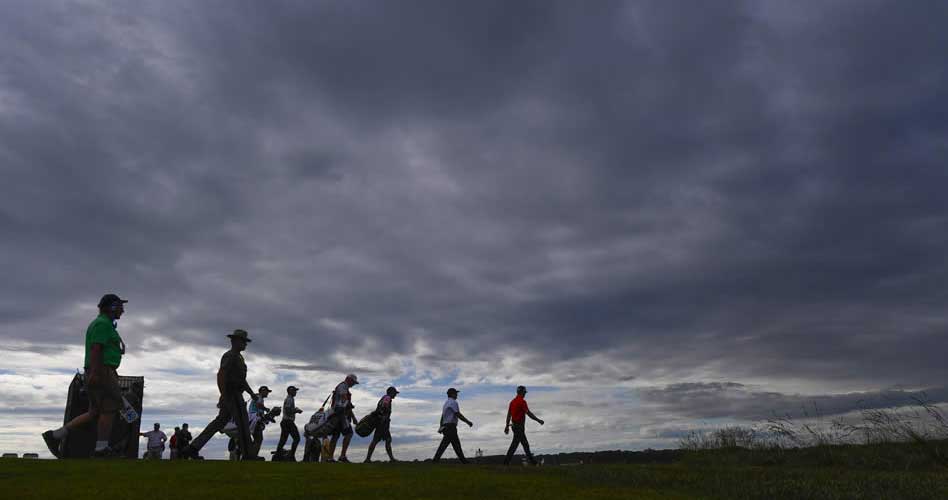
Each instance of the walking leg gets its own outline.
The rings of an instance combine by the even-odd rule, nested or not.
[[[289,423],[285,421],[281,421],[280,425],[281,431],[280,437],[278,443],[277,450],[282,451],[289,435],[289,431],[286,424]]]
[[[464,455],[458,435],[456,429],[455,430],[451,444],[453,448],[460,463],[464,464],[468,463]]]
[[[297,427],[294,422],[288,422],[289,426],[289,433],[292,438],[292,443],[290,452],[290,456],[295,458],[295,454],[300,440],[300,435]]]
[[[378,437],[373,437],[372,441],[371,441],[367,451],[367,455],[365,461],[366,462],[370,462],[374,451],[376,446],[379,441]]]
[[[209,440],[225,426],[231,417],[229,407],[223,401],[217,417],[206,426],[202,431],[188,446],[195,452],[199,451],[206,443]],[[183,455],[182,458],[190,458]]]
[[[525,433],[525,429],[520,430],[520,440],[526,456],[528,460],[532,465],[536,465],[536,461],[530,449],[529,443]]]
[[[256,456],[253,452],[247,412],[242,398],[237,395],[232,403],[235,407],[234,411],[235,415],[235,422],[237,426],[237,442],[239,449],[239,458],[243,460]]]
[[[444,452],[451,441],[447,433],[446,427],[443,433],[443,437],[441,442],[438,447],[435,455],[433,459],[434,462],[438,462]]]
[[[504,461],[504,465],[509,465],[510,462],[520,443],[519,436],[515,429],[512,439],[511,443],[509,447]]]

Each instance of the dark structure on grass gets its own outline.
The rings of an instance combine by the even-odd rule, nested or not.
[[[125,457],[133,459],[137,459],[139,455],[139,435],[141,419],[128,423],[117,413],[112,428],[110,439],[111,446],[117,450],[122,450]],[[89,458],[95,446],[96,436],[96,429],[94,424],[86,427],[70,431],[62,443],[63,458]],[[85,390],[84,375],[77,372],[69,387],[64,417],[64,423],[88,411],[89,405],[88,395]],[[123,395],[140,416],[142,409],[144,377],[119,376],[119,386]]]

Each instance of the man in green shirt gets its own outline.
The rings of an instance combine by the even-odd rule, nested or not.
[[[52,454],[61,459],[61,442],[70,430],[95,422],[97,426],[97,440],[92,457],[104,457],[121,455],[110,449],[108,441],[116,414],[123,405],[121,390],[118,383],[117,369],[125,352],[125,345],[116,328],[116,323],[124,312],[124,304],[128,302],[111,293],[103,296],[98,304],[99,314],[88,326],[85,339],[85,386],[89,399],[89,410],[58,429],[45,431],[42,436]]]

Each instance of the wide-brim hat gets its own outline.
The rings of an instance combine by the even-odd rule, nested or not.
[[[235,338],[243,340],[247,342],[252,342],[248,335],[247,331],[240,329],[236,329],[233,333],[226,336],[233,339]]]

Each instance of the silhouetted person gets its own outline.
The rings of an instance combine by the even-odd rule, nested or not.
[[[223,354],[217,377],[217,383],[220,394],[218,405],[219,411],[218,416],[204,428],[200,435],[193,440],[190,444],[181,450],[181,458],[195,458],[200,450],[210,438],[223,429],[232,418],[236,424],[237,442],[240,453],[240,458],[245,460],[254,456],[251,454],[249,428],[246,405],[241,394],[245,392],[253,399],[257,398],[250,387],[246,380],[247,368],[241,352],[246,349],[248,343],[251,342],[246,331],[237,328],[230,336],[232,348]]]
[[[451,387],[447,392],[448,398],[444,404],[441,419],[441,424],[438,432],[443,433],[443,438],[437,450],[433,460],[435,463],[439,462],[442,455],[449,443],[452,446],[460,463],[465,464],[467,463],[462,450],[457,431],[457,425],[459,420],[467,423],[471,428],[474,424],[461,414],[457,400],[459,391]]]
[[[374,432],[373,438],[368,449],[365,463],[371,462],[371,458],[377,444],[381,441],[385,441],[385,448],[391,462],[396,462],[391,449],[392,439],[390,428],[390,422],[392,410],[392,401],[399,392],[395,387],[389,387],[386,392],[386,395],[381,398],[377,404],[376,412],[381,419]]]
[[[258,456],[263,440],[263,432],[267,423],[273,421],[273,417],[269,415],[270,409],[264,405],[264,401],[271,391],[267,386],[260,386],[258,389],[258,399],[250,402],[248,410],[248,419],[251,431],[252,444],[251,455]]]
[[[193,437],[189,430],[189,424],[183,422],[180,432],[177,433],[177,437],[175,445],[178,452],[178,458],[189,458],[189,457],[181,455],[182,450],[188,446],[193,438]]]
[[[332,395],[332,401],[327,420],[333,420],[333,431],[329,446],[329,452],[323,461],[332,462],[336,444],[340,435],[343,435],[343,445],[339,458],[340,462],[348,463],[347,451],[353,435],[352,425],[358,425],[358,420],[352,411],[354,407],[351,403],[351,397],[350,388],[359,383],[356,374],[348,374],[342,383],[338,383]]]
[[[171,437],[168,441],[169,445],[170,460],[174,460],[177,459],[178,451],[177,441],[181,430],[180,427],[175,427],[173,433]]]
[[[525,434],[525,419],[527,415],[542,426],[544,421],[536,417],[529,409],[525,397],[527,390],[523,385],[517,387],[516,396],[509,404],[506,420],[506,424],[504,433],[508,435],[512,425],[514,433],[512,441],[505,457],[504,464],[508,466],[519,444],[523,446],[524,452],[527,458],[531,464],[536,465],[536,462],[530,450],[529,443]]]
[[[280,424],[281,432],[277,447],[277,455],[288,461],[296,461],[295,455],[300,439],[298,428],[295,423],[295,415],[303,411],[295,406],[295,396],[298,392],[298,388],[290,385],[287,389],[287,396],[284,401],[282,410],[283,416]],[[292,443],[289,455],[284,456],[284,446],[288,437],[292,437]]]
[[[121,455],[122,453],[109,447],[109,438],[116,415],[123,406],[123,401],[117,371],[125,351],[125,345],[116,328],[116,323],[124,313],[124,304],[128,302],[111,293],[103,296],[98,303],[99,313],[87,328],[85,339],[84,382],[89,401],[89,410],[57,429],[44,432],[42,436],[51,453],[61,459],[61,442],[68,432],[79,427],[95,422],[97,430],[97,438],[92,458],[102,458]]]
[[[139,433],[141,437],[146,437],[148,440],[146,446],[146,457],[150,459],[161,459],[164,450],[167,437],[160,429],[160,423],[154,423],[154,429],[151,431],[143,433]]]

